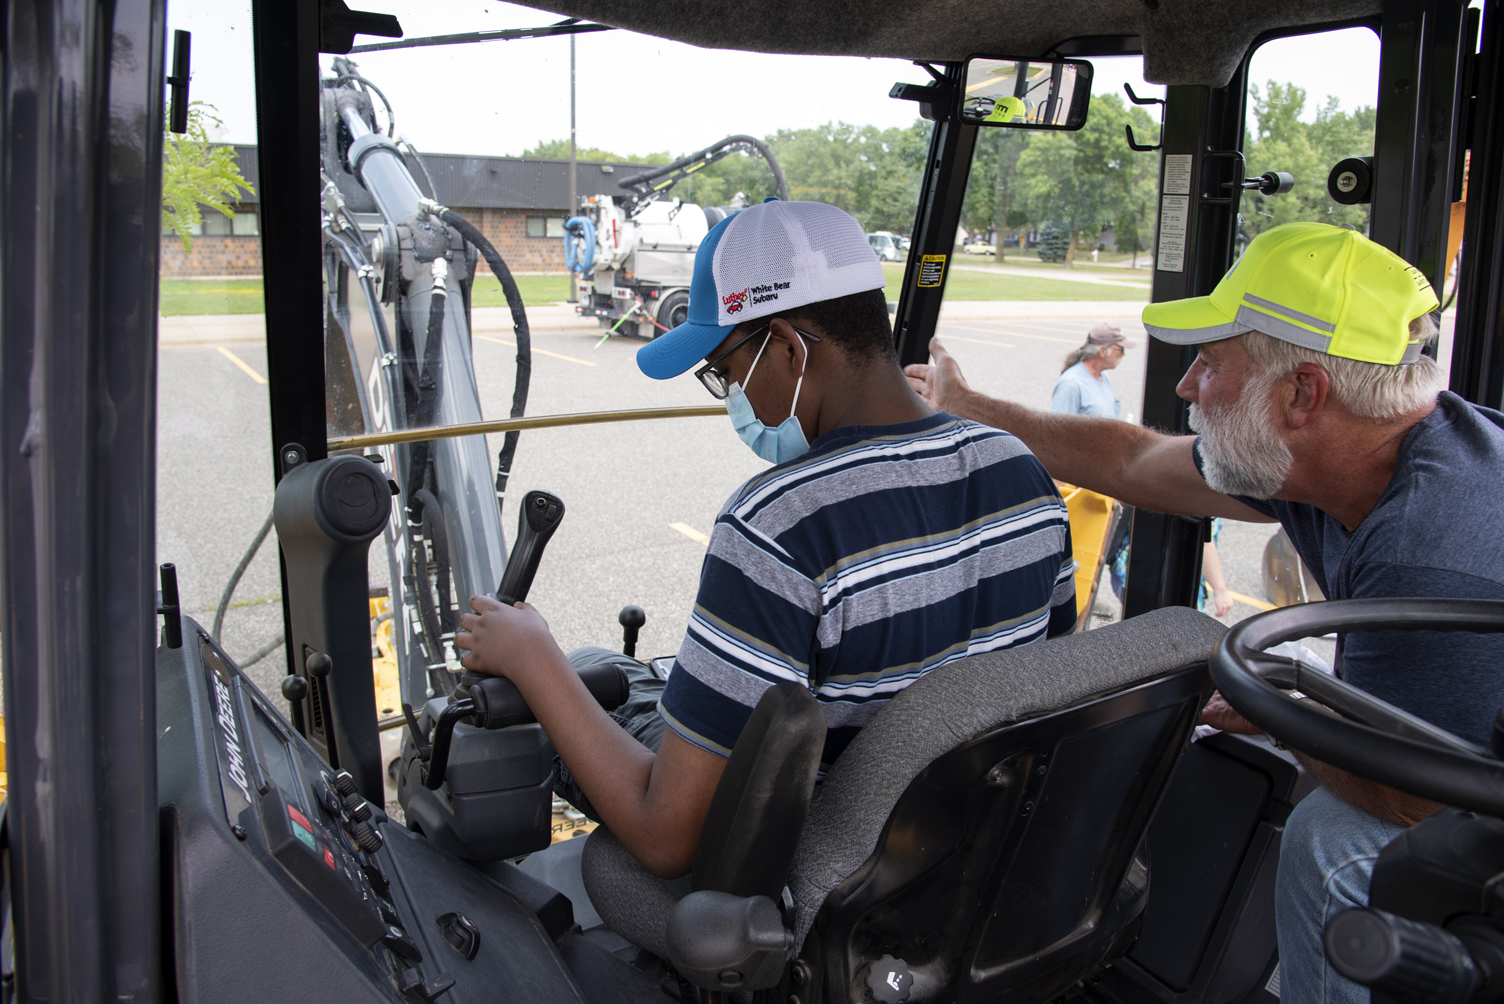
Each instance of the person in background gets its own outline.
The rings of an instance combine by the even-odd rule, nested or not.
[[[1212,518],[1212,539],[1204,545],[1202,576],[1198,600],[1198,609],[1219,618],[1223,617],[1231,610],[1234,601],[1224,576],[1217,547],[1222,522],[1222,518]]]
[[[1136,342],[1123,336],[1118,326],[1102,322],[1091,329],[1084,344],[1070,353],[1065,360],[1061,375],[1057,380],[1052,391],[1051,410],[1058,413],[1120,418],[1121,404],[1106,373],[1120,364],[1127,349],[1135,347]]]
[[[1106,372],[1120,365],[1128,349],[1136,346],[1136,341],[1124,337],[1119,326],[1102,321],[1091,329],[1084,344],[1067,355],[1062,372],[1052,391],[1051,411],[1058,413],[1120,418],[1121,406]],[[1206,543],[1203,558],[1203,578],[1199,608],[1221,618],[1232,608],[1232,600],[1222,570],[1215,540],[1220,531],[1220,521],[1215,521],[1213,531],[1214,541]],[[1113,594],[1121,602],[1125,585],[1128,553],[1128,531],[1132,518],[1132,507],[1124,507],[1107,552],[1110,556],[1107,565]]]

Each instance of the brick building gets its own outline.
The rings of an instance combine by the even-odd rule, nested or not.
[[[569,161],[565,160],[437,154],[424,154],[424,162],[432,175],[439,201],[454,209],[484,232],[513,272],[564,272],[563,224],[567,214]],[[202,232],[194,236],[192,254],[185,253],[177,235],[163,234],[161,268],[162,277],[233,276],[259,276],[261,269],[259,231],[259,200],[253,195],[236,205],[233,220],[213,211],[205,212]],[[577,162],[577,195],[621,194],[618,180],[648,169],[644,164]],[[259,188],[256,146],[233,145],[242,176]],[[422,190],[428,185],[417,165],[409,158],[408,165]]]

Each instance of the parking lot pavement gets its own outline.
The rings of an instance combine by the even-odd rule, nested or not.
[[[548,619],[562,647],[620,644],[619,608],[632,602],[648,612],[637,652],[651,657],[676,652],[690,614],[708,534],[721,507],[742,482],[766,466],[739,441],[726,418],[708,417],[530,431],[521,436],[504,519],[509,535],[516,527],[515,501],[528,488],[547,488],[564,498],[568,513],[548,549],[530,597]],[[272,487],[265,354],[258,315],[227,319],[164,319],[159,385],[158,559],[177,563],[186,611],[207,625],[231,571],[271,509]],[[1099,319],[1119,323],[1130,337],[1143,338],[1137,304],[1059,303],[994,305],[948,304],[938,329],[975,388],[1044,408],[1064,357]],[[632,358],[643,342],[618,337],[601,342],[598,330],[572,321],[564,311],[530,310],[535,332],[530,414],[709,403],[710,399],[691,376],[659,383],[641,376]],[[278,563],[270,544],[252,562],[226,615],[224,641],[229,653],[241,659],[281,633]],[[485,415],[502,417],[510,408],[515,348],[505,310],[477,311],[474,342],[477,382]],[[1223,531],[1225,565],[1233,591],[1262,599],[1257,558],[1273,527],[1229,524]],[[1127,418],[1141,412],[1143,342],[1112,375]],[[281,650],[249,671],[258,684],[272,694],[286,669]],[[386,560],[380,542],[373,546],[372,585],[386,584]],[[503,437],[487,437],[493,458]]]

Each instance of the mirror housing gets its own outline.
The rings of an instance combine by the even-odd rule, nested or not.
[[[1080,129],[1086,123],[1093,73],[1092,63],[1077,59],[1039,59],[1020,57],[973,56],[966,61],[956,114],[960,121],[970,125],[1072,131]]]

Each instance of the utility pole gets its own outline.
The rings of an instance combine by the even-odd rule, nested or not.
[[[576,43],[574,34],[569,35],[570,56],[570,152],[569,175],[569,203],[566,220],[578,213],[577,182],[576,113],[576,86],[575,82],[576,62]],[[578,303],[578,284],[575,275],[572,271],[569,275],[569,288],[568,303]]]

